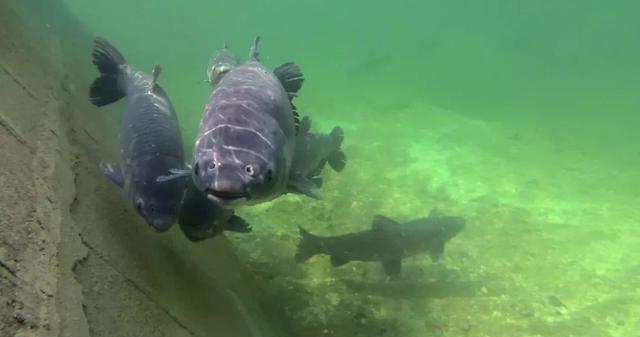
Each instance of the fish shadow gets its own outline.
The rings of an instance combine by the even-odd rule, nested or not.
[[[355,281],[357,280],[346,280],[342,281],[345,286],[354,292],[389,298],[404,299],[429,298],[431,299],[480,297],[495,296],[498,290],[488,291],[488,285],[480,281],[431,281],[427,282],[423,281],[407,280],[391,280],[387,282]]]

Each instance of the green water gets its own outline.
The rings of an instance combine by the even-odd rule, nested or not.
[[[289,195],[239,212],[255,226],[252,235],[229,235],[244,263],[265,285],[264,307],[290,336],[603,336],[640,337],[640,196],[638,129],[640,125],[640,22],[637,18],[640,3],[633,1],[458,1],[426,4],[420,1],[193,1],[103,1],[65,0],[69,8],[97,34],[111,40],[136,67],[150,71],[155,63],[163,65],[162,83],[176,107],[189,152],[211,87],[204,82],[206,64],[212,53],[226,42],[238,55],[247,56],[253,36],[262,36],[261,60],[270,67],[292,60],[300,65],[307,79],[296,102],[302,114],[312,116],[316,130],[327,132],[334,124],[344,127],[347,168],[341,173],[325,170],[322,202]],[[467,218],[467,229],[447,244],[444,261],[433,265],[424,255],[405,261],[402,281],[389,282],[377,263],[354,263],[332,269],[326,257],[316,257],[301,266],[292,262],[300,225],[320,234],[330,235],[369,228],[373,214],[384,214],[402,221],[424,216],[433,208]]]

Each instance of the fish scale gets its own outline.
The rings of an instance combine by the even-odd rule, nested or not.
[[[127,150],[125,156],[138,156],[150,154],[172,155],[181,152],[182,146],[182,141],[176,134],[174,130],[177,128],[177,121],[174,114],[169,118],[165,115],[171,112],[162,111],[162,108],[153,104],[148,98],[141,98],[129,107],[123,119],[123,123],[124,127],[130,128],[131,132],[123,132],[122,137],[122,147]],[[127,144],[134,144],[136,145],[132,148]]]
[[[270,81],[265,84],[257,84],[250,86],[242,85],[247,81],[258,78],[260,76],[245,76],[257,70],[250,68],[245,71],[238,73],[232,72],[223,78],[220,84],[224,89],[226,84],[232,89],[224,90],[214,90],[210,99],[212,103],[207,110],[213,112],[204,119],[200,131],[204,133],[220,125],[229,124],[247,128],[259,133],[272,144],[282,144],[281,138],[287,138],[294,133],[293,119],[279,118],[279,112],[288,107],[273,98],[277,96],[282,97],[286,95],[283,89],[273,86]],[[263,145],[251,139],[245,141],[235,138],[222,138],[216,141],[223,145],[230,145],[252,149],[258,149]],[[249,100],[254,108],[248,107],[240,102]],[[237,115],[243,115],[246,119],[239,119]],[[279,123],[283,119],[286,123]],[[250,134],[246,137],[253,138]]]

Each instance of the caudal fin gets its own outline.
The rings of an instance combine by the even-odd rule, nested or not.
[[[342,150],[341,147],[344,137],[344,133],[341,127],[334,127],[330,134],[331,139],[333,140],[335,151],[332,152],[326,160],[334,171],[339,172],[345,168],[347,159],[345,154]]]
[[[301,227],[299,227],[300,236],[300,240],[298,244],[295,256],[295,262],[301,263],[306,261],[313,256],[318,253],[318,237],[312,234]]]
[[[97,37],[94,41],[95,45],[93,52],[92,51],[93,62],[97,67],[101,74],[91,85],[89,93],[89,99],[91,103],[97,106],[102,106],[114,103],[126,95],[126,93],[119,83],[119,78],[120,66],[126,64],[126,60],[120,52],[104,38]]]

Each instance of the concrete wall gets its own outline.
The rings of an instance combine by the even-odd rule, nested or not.
[[[248,282],[228,241],[223,237],[196,244],[189,243],[176,228],[167,233],[158,234],[140,221],[129,209],[123,197],[97,170],[98,161],[115,159],[120,105],[98,111],[87,103],[87,89],[96,72],[90,62],[91,34],[66,13],[58,1],[0,0],[0,188],[0,336],[62,336],[66,337],[107,336],[222,336],[275,336],[253,301],[256,287]]]

